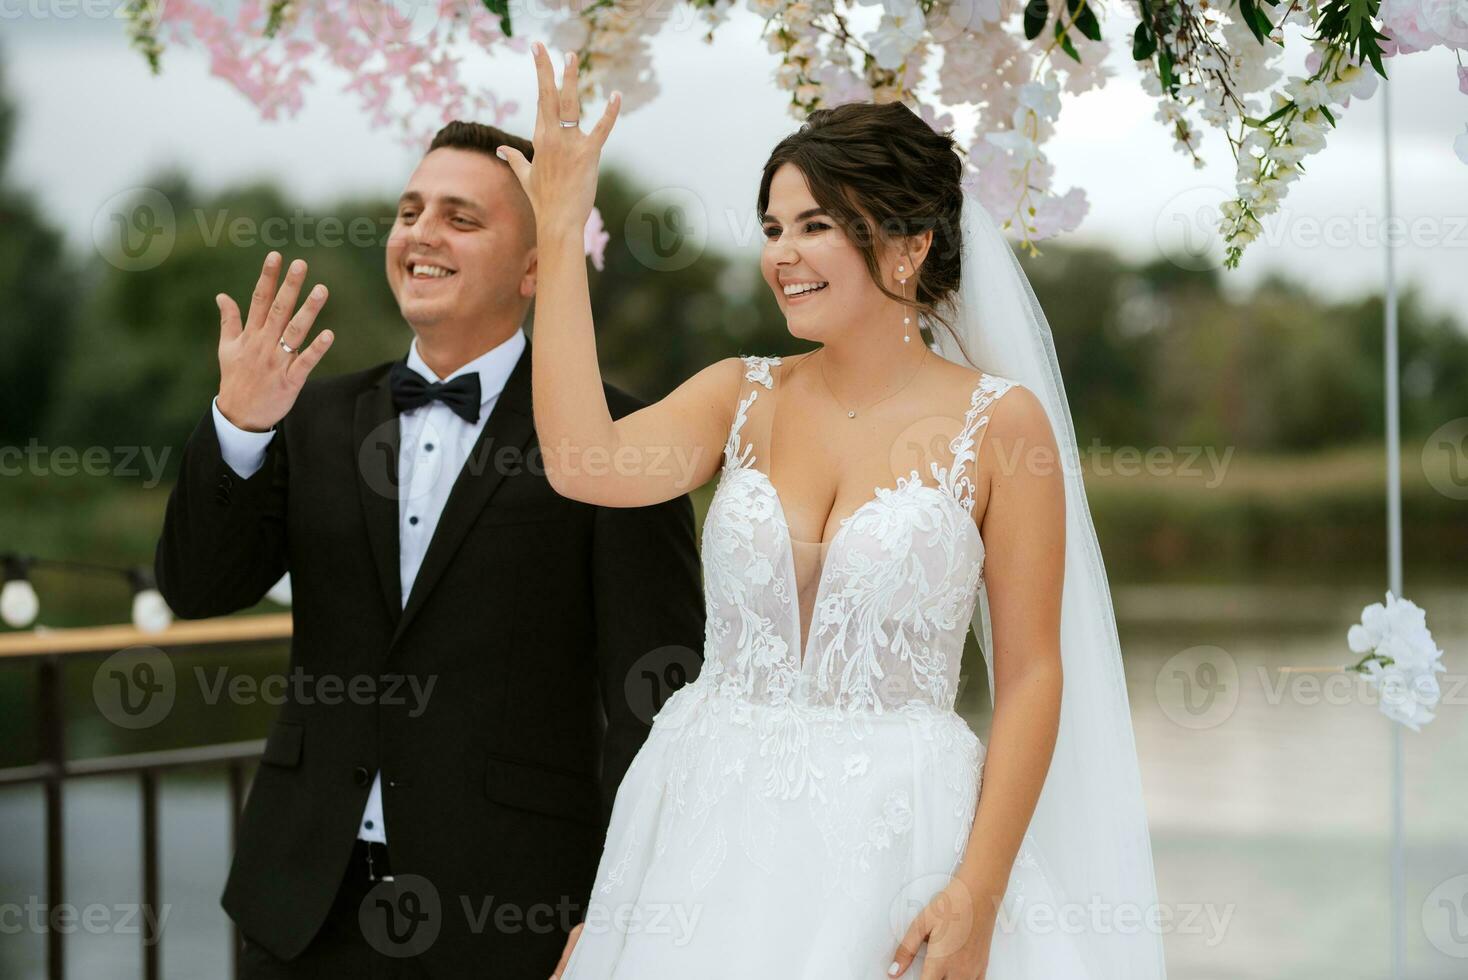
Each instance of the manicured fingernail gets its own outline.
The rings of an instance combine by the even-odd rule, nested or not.
[[[317,298],[322,298],[325,294],[326,290],[321,284],[317,284],[312,291],[312,295]]]
[[[612,102],[620,103],[622,96],[618,89],[611,94],[610,98]]]
[[[498,157],[503,160],[508,161],[507,155],[502,147],[498,147],[495,152]]]
[[[542,43],[538,41],[534,41],[532,46],[535,53],[539,54],[544,53],[545,49]]]
[[[565,63],[567,67],[571,66],[575,60],[575,53],[569,50],[565,55]]]
[[[888,970],[889,976],[895,976],[900,972],[900,967],[897,961],[893,961]]]

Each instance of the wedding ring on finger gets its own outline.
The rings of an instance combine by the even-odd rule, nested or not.
[[[282,350],[289,354],[298,354],[300,349],[298,348],[294,348],[289,345],[281,338],[279,345]]]
[[[579,120],[569,120],[561,119],[559,122],[561,127],[566,128],[575,128],[579,127]]]

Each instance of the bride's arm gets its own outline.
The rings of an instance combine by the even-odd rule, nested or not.
[[[719,467],[740,384],[741,359],[729,356],[704,368],[659,401],[614,421],[610,414],[601,382],[591,311],[583,237],[595,195],[600,152],[619,112],[620,100],[615,92],[604,114],[589,132],[559,126],[559,119],[580,119],[574,57],[567,65],[558,91],[548,52],[538,42],[532,46],[539,88],[533,164],[509,146],[501,149],[531,201],[536,217],[537,285],[532,362],[534,421],[550,484],[563,496],[602,506],[625,507],[651,505],[676,497],[707,482]]]
[[[994,659],[994,708],[979,802],[965,855],[955,876],[968,886],[983,915],[992,916],[1004,895],[1015,858],[1041,792],[1054,749],[1058,729],[1062,687],[1060,624],[1065,555],[1064,477],[1052,431],[1041,403],[1031,391],[1016,385],[997,404],[980,448],[982,468],[992,474],[982,529]]]

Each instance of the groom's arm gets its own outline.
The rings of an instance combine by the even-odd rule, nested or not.
[[[258,433],[237,429],[212,406],[191,435],[183,452],[179,476],[169,498],[154,564],[157,587],[175,613],[183,618],[199,618],[226,614],[255,605],[286,570],[286,492],[288,472],[284,432]]]
[[[686,671],[690,681],[701,661],[705,619],[693,507],[688,494],[651,506],[629,508],[597,507],[594,522],[594,592],[597,635],[596,656],[601,697],[607,719],[600,772],[604,830],[609,822],[612,805],[626,770],[647,737],[652,717],[669,695],[668,679]]]

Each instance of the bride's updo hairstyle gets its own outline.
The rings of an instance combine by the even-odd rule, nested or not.
[[[951,133],[938,133],[902,102],[878,104],[864,102],[813,111],[798,130],[778,142],[764,166],[758,194],[758,218],[766,214],[773,175],[785,163],[793,164],[804,176],[814,199],[862,252],[873,282],[889,297],[917,310],[920,323],[941,324],[951,332],[952,327],[938,308],[958,290],[961,273],[962,166]],[[878,261],[881,245],[931,229],[934,240],[915,277],[916,290],[906,299],[883,283]]]

